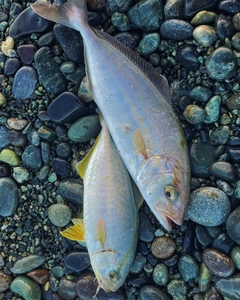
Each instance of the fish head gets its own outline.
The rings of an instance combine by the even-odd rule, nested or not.
[[[166,155],[159,155],[153,156],[146,160],[142,165],[137,177],[140,189],[146,201],[158,220],[166,230],[170,231],[172,228],[172,224],[171,220],[178,225],[182,224],[188,201],[189,197],[189,189],[190,173],[188,165],[169,155],[165,154]],[[185,164],[187,168],[184,168]]]
[[[110,249],[103,249],[95,253],[91,258],[91,264],[96,277],[100,287],[106,292],[114,292],[118,290],[122,285],[123,284],[126,277],[122,272],[122,267],[120,262],[121,260],[119,253],[114,250]]]

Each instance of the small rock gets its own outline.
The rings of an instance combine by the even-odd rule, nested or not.
[[[215,12],[208,11],[206,10],[202,10],[195,15],[191,21],[191,24],[194,26],[209,24],[214,23],[217,15]]]
[[[191,37],[192,37],[193,29],[192,25],[187,22],[183,20],[173,19],[169,20],[167,20],[162,23],[160,30],[162,37],[166,39],[171,39],[179,41],[183,41]]]
[[[224,298],[234,300],[239,300],[240,288],[240,273],[237,273],[235,274],[229,278],[225,278],[217,279],[215,285],[217,289],[224,297]]]
[[[221,97],[217,95],[215,96],[213,96],[207,103],[204,109],[205,114],[204,123],[205,123],[209,124],[217,121],[219,117],[220,110],[221,104]]]
[[[138,46],[138,50],[141,55],[145,56],[149,55],[155,51],[158,47],[160,42],[160,35],[157,33],[152,33],[145,35],[141,41],[140,42]]]
[[[66,160],[58,158],[53,158],[52,160],[52,164],[55,171],[58,175],[64,176],[68,174],[69,174],[70,170],[71,170],[70,165]]]
[[[15,167],[19,165],[20,163],[20,158],[18,156],[13,150],[9,149],[3,149],[0,153],[0,161],[2,161],[8,164],[13,167]]]
[[[10,287],[11,291],[17,294],[22,296],[25,300],[40,300],[42,299],[41,294],[41,290],[38,284],[32,280],[25,276],[17,276],[12,282]]]
[[[8,136],[8,130],[6,126],[0,126],[0,148],[4,148],[9,145]]]
[[[130,269],[130,273],[139,274],[143,269],[146,262],[146,258],[142,255],[143,254],[137,253],[135,257],[134,261]]]
[[[1,293],[9,289],[13,279],[12,280],[12,276],[4,273],[5,272],[0,271],[0,293]]]
[[[70,208],[67,205],[59,203],[58,204],[54,204],[50,206],[48,212],[48,216],[50,220],[55,226],[62,227],[66,226],[70,221],[72,217],[72,213]]]
[[[27,276],[31,278],[36,282],[41,285],[44,285],[49,279],[49,271],[47,269],[41,268],[43,269],[36,269],[31,271],[27,273]]]
[[[146,285],[148,286],[144,286],[139,292],[139,295],[138,300],[154,299],[155,300],[169,300],[171,299],[170,295],[169,295],[165,292],[154,286]]]
[[[14,131],[16,130],[12,130],[8,132],[8,141],[14,146],[18,146],[20,147],[26,145],[27,141],[26,136],[24,135],[20,132]]]
[[[233,110],[240,110],[240,95],[239,93],[235,93],[237,94],[234,94],[227,99],[226,104],[228,108],[228,109]]]
[[[188,105],[184,111],[183,114],[184,118],[191,124],[198,124],[202,122],[205,118],[205,113],[203,109],[197,105]]]
[[[195,38],[199,45],[203,46],[204,47],[210,47],[217,39],[217,37],[216,32],[214,28],[208,25],[201,25],[197,27],[196,27],[193,32],[193,37]]]
[[[42,159],[40,151],[40,149],[32,145],[30,145],[26,147],[22,155],[22,160],[25,165],[26,166],[30,168],[35,170],[39,170],[41,168],[42,164]]]
[[[6,60],[4,67],[4,75],[8,77],[8,76],[12,76],[13,75],[17,72],[21,65],[21,64],[18,58],[10,58]]]
[[[14,98],[19,98],[23,100],[29,97],[35,90],[37,85],[38,77],[37,79],[37,74],[34,68],[29,66],[24,66],[18,70],[14,77],[14,79],[12,87],[12,92],[14,96]]]
[[[16,261],[14,265],[11,269],[11,272],[15,274],[23,274],[31,271],[39,267],[44,264],[47,258],[45,256],[35,255],[34,253]]]
[[[74,203],[78,205],[82,205],[83,201],[83,185],[81,180],[76,178],[66,178],[61,181],[58,187],[58,193],[63,197],[61,198],[65,199],[70,202]]]
[[[64,264],[66,268],[67,268],[71,271],[76,272],[80,272],[84,270],[90,266],[90,260],[89,256],[87,252],[72,252],[66,256],[64,260]]]
[[[199,287],[201,292],[205,292],[208,288],[211,282],[213,275],[211,271],[207,268],[204,262],[202,262],[200,266],[199,275]]]
[[[165,5],[164,7],[164,11],[165,19],[183,19],[183,15],[184,1],[186,0],[167,0]]]
[[[37,50],[36,46],[32,44],[26,44],[18,46],[17,51],[23,63],[29,65],[33,62],[34,56]]]
[[[75,299],[76,295],[77,297],[76,287],[76,283],[72,281],[67,279],[68,278],[62,277],[64,278],[61,278],[58,288],[58,292],[59,296],[63,299]]]
[[[151,247],[152,254],[156,257],[160,259],[165,259],[170,257],[174,252],[176,248],[176,246],[175,242],[171,238],[164,236],[160,237],[159,237],[154,240]]]
[[[231,239],[239,245],[240,245],[240,206],[232,212],[227,219],[226,224],[226,226],[227,232]]]
[[[154,269],[153,274],[153,280],[156,284],[160,285],[165,286],[167,282],[169,277],[168,270],[166,266],[166,265],[162,264],[157,264]]]
[[[216,188],[212,187],[203,187],[193,191],[190,195],[190,199],[187,214],[190,219],[199,224],[206,226],[216,226],[221,224],[225,222],[230,212],[230,202],[226,194],[220,190]]]
[[[235,182],[236,178],[236,172],[233,166],[233,165],[228,162],[214,162],[210,167],[210,172],[212,175],[227,181],[227,182],[231,183]]]
[[[154,234],[151,222],[150,221],[147,216],[143,212],[139,212],[139,238],[141,241],[148,242],[152,242],[154,238]]]
[[[168,293],[172,296],[173,300],[187,300],[187,288],[183,280],[179,279],[173,279],[168,283],[167,288]]]
[[[115,12],[112,14],[111,21],[112,23],[114,27],[115,27],[120,31],[126,31],[130,30],[130,25],[128,17],[125,14],[117,12]]]
[[[196,86],[190,91],[189,95],[194,101],[201,102],[203,103],[209,101],[212,95],[212,90],[203,86]]]
[[[227,38],[231,38],[235,32],[234,27],[231,21],[227,16],[220,14],[216,16],[215,26],[217,34],[222,41],[223,41]]]
[[[231,257],[235,265],[238,270],[240,269],[240,246],[237,246],[233,248],[231,252]]]
[[[14,167],[13,170],[13,177],[18,183],[22,183],[28,180],[29,178],[29,174],[28,170],[22,167]]]
[[[198,265],[193,257],[189,255],[184,255],[182,256],[181,256],[178,263],[178,267],[182,277],[185,282],[188,282],[192,280],[196,281],[198,278],[199,273],[199,269]]]
[[[229,0],[227,0],[219,2],[218,7],[219,10],[224,12],[228,14],[235,14],[240,12],[240,3],[238,2],[233,1]]]
[[[9,127],[15,130],[22,130],[28,123],[29,122],[25,119],[15,118],[8,118],[7,123]]]
[[[186,0],[184,4],[184,15],[186,18],[190,18],[200,11],[205,10],[213,10],[214,12],[214,8],[217,6],[218,0],[208,0],[204,1],[194,0]]]
[[[9,55],[8,51],[14,48],[14,41],[12,37],[10,36],[8,36],[5,41],[1,44],[1,48],[2,54],[3,52],[6,56],[10,56]]]
[[[230,131],[229,126],[219,126],[216,130],[212,131],[210,135],[210,141],[212,145],[224,145],[228,142],[230,135]]]
[[[111,16],[114,12],[124,13],[128,12],[132,4],[132,1],[130,0],[110,0],[112,1],[107,1],[106,6],[107,13]]]

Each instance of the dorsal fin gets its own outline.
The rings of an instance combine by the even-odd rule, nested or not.
[[[127,57],[130,60],[148,77],[170,104],[172,104],[171,95],[167,78],[157,72],[154,68],[135,52],[131,50],[122,43],[112,36],[102,31],[100,31],[94,28],[92,28],[98,37],[103,39],[105,40],[114,47]]]

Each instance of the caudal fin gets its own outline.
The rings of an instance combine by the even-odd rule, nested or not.
[[[87,24],[88,18],[86,0],[69,0],[62,5],[51,4],[45,0],[40,0],[31,5],[34,12],[42,17],[57,23],[59,23],[68,27],[81,31],[81,27]]]

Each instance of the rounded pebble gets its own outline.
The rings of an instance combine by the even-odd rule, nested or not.
[[[47,259],[45,256],[32,254],[30,255],[29,255],[16,261],[14,265],[11,269],[11,272],[15,274],[23,274],[31,271],[39,267],[44,264],[44,263]]]
[[[240,289],[240,273],[236,273],[229,278],[225,278],[217,279],[215,285],[218,291],[223,295],[225,299],[237,300],[239,299]]]
[[[12,282],[10,287],[11,291],[17,294],[22,296],[25,300],[40,300],[42,299],[41,294],[41,290],[38,284],[32,280],[25,276],[17,276]]]
[[[168,237],[164,236],[160,237],[159,237],[154,240],[151,247],[151,251],[154,256],[160,259],[165,259],[170,257],[174,252],[176,248],[176,246],[175,241]]]
[[[221,97],[217,95],[215,96],[214,96],[209,100],[205,106],[204,110],[205,114],[204,123],[205,123],[209,124],[217,121],[219,117],[221,102]]]
[[[203,187],[193,191],[190,195],[189,205],[188,207],[187,214],[190,219],[199,224],[206,226],[216,226],[221,224],[225,222],[230,212],[230,202],[226,194],[220,190],[216,188],[212,187]]]
[[[65,267],[74,272],[80,272],[84,270],[90,266],[90,260],[89,256],[87,252],[71,252],[65,257],[64,262]]]
[[[149,55],[155,51],[158,47],[160,42],[160,35],[157,33],[152,33],[145,35],[143,39],[140,42],[138,46],[138,50],[141,55],[145,56]]]
[[[168,268],[163,264],[157,264],[154,269],[153,274],[153,280],[156,284],[165,286],[167,282],[169,277],[168,270]]]
[[[193,32],[193,36],[198,43],[199,44],[204,47],[210,47],[217,39],[217,37],[216,32],[214,28],[208,25],[201,25],[197,27],[196,27]]]
[[[189,255],[184,255],[179,259],[178,266],[179,270],[184,281],[188,282],[192,280],[196,281],[198,278],[199,273],[199,269],[198,265],[193,257]]]
[[[196,105],[188,105],[183,113],[184,118],[191,124],[197,124],[202,122],[205,118],[205,114],[204,110],[200,107]]]
[[[8,164],[13,167],[15,167],[19,165],[20,163],[20,159],[19,157],[13,150],[9,149],[3,149],[0,153],[0,161],[2,161]]]
[[[171,299],[170,295],[169,295],[165,292],[154,286],[146,285],[148,286],[144,286],[139,292],[139,295],[138,300],[154,299],[155,300],[169,300]]]
[[[32,145],[30,145],[26,147],[22,155],[22,160],[26,167],[28,167],[34,170],[39,170],[41,167],[43,162],[42,161],[41,152],[40,154],[40,149]]]
[[[240,245],[240,206],[234,210],[229,216],[227,219],[226,224],[226,226],[227,232],[231,239],[239,245]]]
[[[54,204],[50,206],[48,212],[48,216],[50,220],[55,226],[62,227],[67,225],[70,221],[72,217],[72,213],[70,208],[67,205],[59,203],[58,204]]]
[[[70,202],[80,205],[83,203],[83,185],[81,180],[76,178],[66,178],[61,181],[58,188],[58,193],[63,197],[61,198],[65,199]]]
[[[3,273],[5,272],[0,271],[0,293],[1,293],[9,289],[13,279],[12,280],[12,276],[8,274]]]
[[[130,29],[130,25],[128,17],[125,14],[117,12],[115,12],[112,14],[111,21],[112,23],[114,27],[115,27],[120,31],[128,31]]]
[[[7,56],[9,56],[8,51],[9,50],[13,49],[14,45],[14,41],[12,37],[10,36],[9,35],[3,43],[2,43],[1,47],[1,51]]]

